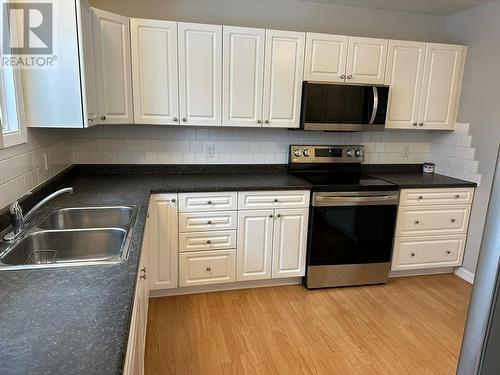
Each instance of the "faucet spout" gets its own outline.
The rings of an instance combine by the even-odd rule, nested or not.
[[[24,215],[21,207],[19,202],[27,196],[31,195],[31,192],[26,193],[15,200],[10,206],[10,211],[12,223],[12,229],[3,239],[7,241],[13,241],[21,232],[24,227],[26,221],[39,209],[50,201],[59,196],[63,194],[69,193],[73,193],[73,187],[67,187],[59,190],[51,194],[43,199],[39,202],[25,215]]]

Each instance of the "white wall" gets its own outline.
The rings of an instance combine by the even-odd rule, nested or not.
[[[496,1],[489,4],[462,12],[448,17],[446,21],[446,34],[450,42],[468,44],[468,50],[463,81],[459,120],[465,122],[470,122],[470,133],[472,137],[472,145],[476,150],[476,158],[479,162],[479,172],[482,176],[481,186],[477,189],[472,211],[469,235],[463,267],[468,271],[474,273],[478,257],[494,170],[497,151],[500,139],[500,1]]]
[[[134,17],[149,18],[241,26],[345,34],[350,35],[430,41],[444,41],[444,24],[445,18],[441,16],[342,6],[296,0],[150,0],[146,1],[130,0],[91,0],[92,6]]]
[[[0,149],[0,209],[6,206],[16,198],[31,189],[44,182],[71,164],[71,143],[65,130],[42,129],[29,129],[28,134],[28,143],[3,149]],[[47,154],[47,161],[48,169],[45,168],[45,163],[44,154]]]

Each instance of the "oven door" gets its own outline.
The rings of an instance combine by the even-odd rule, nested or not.
[[[399,192],[356,192],[334,193],[315,193],[313,197],[312,211],[309,238],[308,265],[313,266],[355,264],[378,263],[388,263],[391,259]]]

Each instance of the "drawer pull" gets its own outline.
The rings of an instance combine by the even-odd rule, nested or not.
[[[415,220],[415,224],[418,225],[420,223],[419,220]]]
[[[446,254],[450,255],[451,253],[452,252],[448,250],[447,252],[446,250]]]
[[[417,198],[418,200],[422,200],[423,198],[423,196],[418,196]]]
[[[279,200],[276,198],[274,200],[275,203],[278,203]]]
[[[207,244],[211,244],[211,240],[207,240],[206,242]]]
[[[207,267],[206,270],[208,272],[212,271],[211,270],[211,267]]]
[[[281,214],[277,214],[277,217],[280,218],[281,218],[282,215]]]
[[[273,218],[275,216],[272,214],[268,217]]]
[[[209,205],[213,204],[211,203],[213,202],[209,200],[207,203]]]
[[[411,257],[414,257],[416,255],[414,254],[416,253],[412,252],[410,253]]]
[[[456,196],[455,194],[455,199],[459,199],[460,197],[460,196],[458,193]]]
[[[207,224],[212,224],[212,221],[210,220],[208,220]]]
[[[452,218],[450,219],[451,223],[455,223],[456,219],[454,218]]]
[[[171,202],[174,203],[176,202],[176,199],[171,199]]]

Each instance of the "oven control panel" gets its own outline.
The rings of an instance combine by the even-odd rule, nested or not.
[[[290,145],[290,157],[289,161],[291,164],[298,163],[362,163],[364,160],[364,146],[360,145],[327,146],[319,145]]]

